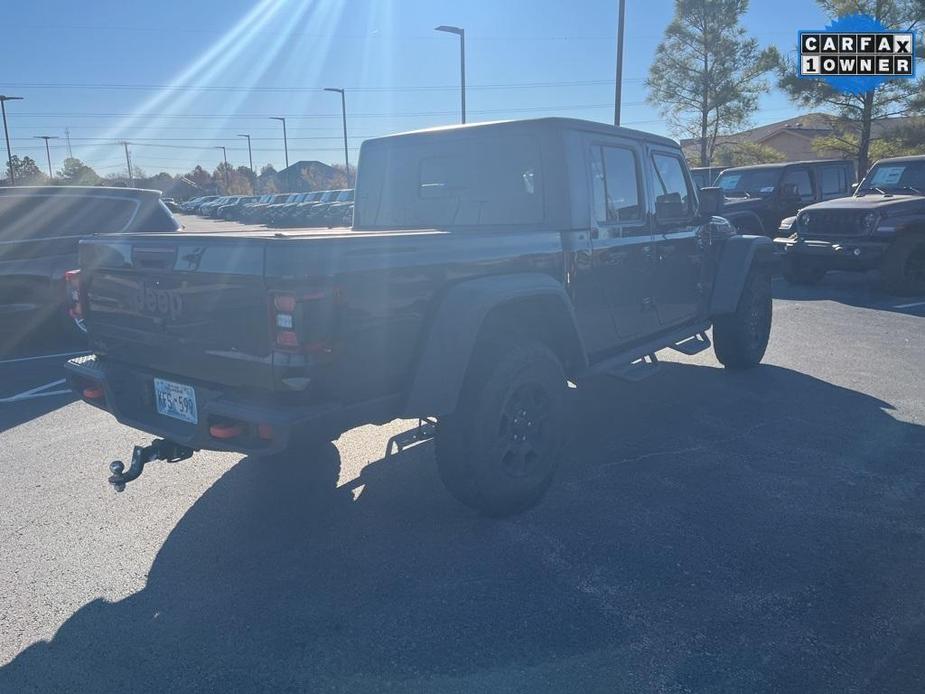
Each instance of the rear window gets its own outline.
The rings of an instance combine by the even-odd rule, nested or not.
[[[488,226],[495,225],[536,224],[544,220],[544,201],[540,147],[535,138],[528,135],[487,136],[480,134],[476,137],[438,138],[416,141],[374,143],[364,148],[361,170],[364,198],[358,201],[355,222],[359,226],[394,228],[399,227],[421,228],[466,225]]]
[[[63,236],[83,236],[95,233],[113,233],[127,230],[136,216],[139,204],[136,200],[112,197],[55,194],[51,195],[0,195],[0,241]],[[170,213],[164,209],[171,220]]]

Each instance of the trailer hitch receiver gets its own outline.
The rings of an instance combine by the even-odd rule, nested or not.
[[[155,439],[149,446],[135,446],[133,452],[132,459],[129,469],[125,472],[125,465],[120,461],[111,462],[109,467],[111,474],[108,480],[117,493],[124,491],[127,483],[136,479],[142,474],[145,464],[157,460],[163,460],[169,462],[176,462],[190,458],[195,450],[163,439]]]

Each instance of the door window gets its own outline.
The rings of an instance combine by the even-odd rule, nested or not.
[[[847,173],[845,168],[841,166],[827,166],[820,169],[820,181],[821,193],[823,197],[836,196],[848,193]]]
[[[801,201],[808,201],[813,200],[814,196],[812,182],[808,170],[804,169],[794,169],[785,173],[781,181],[781,187],[784,192],[790,187],[795,187],[797,193]]]
[[[677,157],[665,154],[655,153],[653,157],[656,195],[655,202],[657,218],[661,221],[680,220],[689,218],[692,214],[692,208],[693,200],[683,165]]]
[[[610,224],[640,221],[642,217],[642,208],[637,157],[633,151],[622,147],[605,146],[592,148],[592,172],[595,218],[599,223]]]

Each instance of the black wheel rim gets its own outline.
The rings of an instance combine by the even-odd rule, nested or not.
[[[529,477],[541,473],[551,442],[551,403],[549,395],[539,384],[522,384],[515,388],[506,401],[499,423],[497,434],[496,454],[502,468],[510,475],[516,477]]]
[[[918,283],[925,283],[925,244],[920,244],[915,246],[907,258],[903,270],[904,277],[908,280]]]

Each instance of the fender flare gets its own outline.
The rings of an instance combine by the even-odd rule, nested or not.
[[[775,259],[772,240],[764,236],[736,235],[725,240],[719,257],[710,303],[710,316],[734,313],[748,275],[753,265],[757,264],[767,266],[773,265]]]
[[[587,362],[586,354],[576,322],[572,303],[562,285],[551,276],[539,273],[519,273],[517,274],[488,276],[464,281],[451,287],[438,306],[425,336],[401,416],[407,418],[446,414],[455,410],[471,356],[484,321],[493,309],[518,300],[544,297],[560,303],[570,332],[568,339],[570,356],[583,367]]]
[[[748,219],[754,225],[755,231],[761,234],[765,234],[766,231],[760,217],[754,212],[746,210],[736,213],[721,213],[721,216],[725,217],[734,227],[739,228],[737,221]]]

